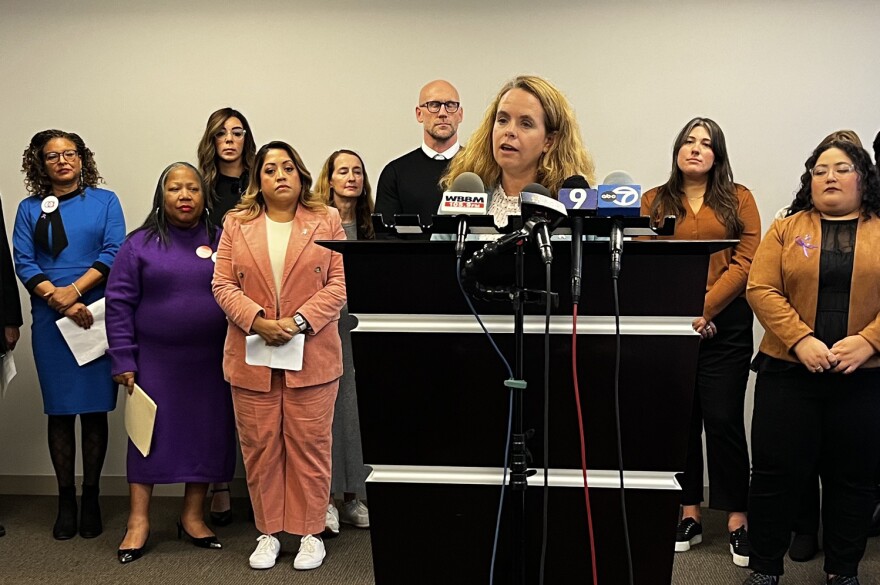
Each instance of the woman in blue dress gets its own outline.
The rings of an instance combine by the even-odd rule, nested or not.
[[[59,488],[59,508],[52,535],[59,540],[71,539],[78,532],[83,538],[93,538],[103,532],[98,498],[100,476],[107,448],[108,434],[107,412],[115,409],[117,388],[110,376],[110,363],[106,356],[79,366],[59,331],[55,321],[66,317],[87,330],[94,321],[89,305],[103,298],[105,280],[125,234],[124,217],[115,193],[96,187],[103,180],[99,174],[91,151],[77,134],[56,130],[46,130],[35,134],[23,155],[22,169],[29,195],[19,204],[13,234],[14,259],[17,275],[31,296],[33,350],[48,423],[49,449]],[[75,421],[80,416],[83,479],[80,518],[77,514],[75,478]]]

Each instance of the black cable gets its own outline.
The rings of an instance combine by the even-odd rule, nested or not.
[[[549,466],[549,406],[550,396],[549,383],[550,361],[550,326],[551,304],[550,300],[551,282],[551,263],[546,263],[545,308],[544,355],[544,444],[543,452],[544,464],[542,527],[542,538],[539,575],[539,584],[543,585],[544,581],[547,544],[548,540],[549,480],[548,470]]]
[[[621,510],[623,521],[623,528],[629,580],[629,585],[634,585],[633,565],[627,513],[624,479],[623,457],[619,391],[621,347],[620,316],[618,281],[617,277],[612,277],[615,314],[615,338],[616,342],[614,380],[614,396],[617,439]]]
[[[508,416],[508,423],[505,446],[501,492],[496,520],[496,523],[490,567],[489,585],[494,585],[494,572],[496,563],[498,543],[500,535],[500,528],[507,484],[507,473],[509,466],[509,454],[512,434],[513,416],[513,403],[514,391],[511,387],[509,391]],[[473,316],[474,316],[487,337],[491,345],[507,370],[509,379],[513,379],[514,375],[510,365],[480,318],[477,312],[464,288],[461,276],[461,256],[456,259],[456,279],[460,290]]]

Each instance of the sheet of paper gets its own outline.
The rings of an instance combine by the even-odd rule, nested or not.
[[[277,347],[267,345],[259,335],[255,334],[246,337],[246,363],[249,365],[266,366],[271,368],[298,371],[302,369],[305,334],[298,334],[285,344]]]
[[[0,364],[2,371],[0,371],[0,398],[5,397],[8,386],[11,381],[15,376],[17,372],[12,351],[8,351],[2,358],[2,364]]]
[[[55,322],[79,365],[81,366],[103,356],[107,349],[108,345],[105,323],[105,302],[103,298],[88,306],[94,318],[94,324],[88,329],[82,329],[72,320],[67,317],[63,317]]]
[[[133,393],[127,397],[125,408],[125,428],[131,440],[145,458],[150,451],[157,409],[157,405],[141,387],[135,383]]]

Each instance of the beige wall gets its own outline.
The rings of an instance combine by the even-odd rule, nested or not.
[[[870,143],[880,123],[876,36],[880,7],[874,0],[828,3],[796,1],[548,1],[500,0],[421,3],[392,0],[357,1],[145,2],[142,8],[108,0],[21,2],[0,0],[0,92],[2,96],[0,183],[7,225],[11,229],[18,200],[23,196],[20,156],[33,133],[53,126],[79,132],[95,152],[100,171],[121,199],[130,229],[142,222],[159,173],[171,160],[191,160],[209,112],[230,104],[249,116],[258,144],[278,138],[295,144],[314,173],[330,151],[345,146],[362,152],[374,184],[384,163],[418,144],[421,133],[412,113],[421,83],[442,76],[458,85],[465,111],[462,135],[468,136],[502,81],[521,72],[547,76],[567,93],[578,113],[586,142],[596,158],[600,177],[615,169],[625,169],[647,187],[664,181],[670,167],[672,138],[693,115],[711,116],[724,127],[736,179],[754,190],[766,226],[775,211],[789,200],[810,149],[829,131],[849,126]],[[0,408],[0,492],[17,490],[7,476],[51,476],[42,409],[30,347],[28,318],[16,356],[20,374]],[[108,477],[124,477],[124,431],[119,410],[111,415],[111,447],[104,472]]]

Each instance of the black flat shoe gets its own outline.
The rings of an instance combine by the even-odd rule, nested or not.
[[[221,549],[222,545],[215,535],[197,538],[192,536],[186,532],[180,520],[177,521],[178,539],[185,535],[189,538],[193,545],[200,548],[213,549]]]
[[[149,531],[142,547],[137,548],[119,549],[117,551],[117,558],[121,564],[127,564],[135,561],[139,559],[143,556],[147,541],[149,540]],[[124,534],[123,539],[124,541],[125,536]]]
[[[77,512],[76,491],[76,487],[59,487],[58,508],[58,512],[55,523],[53,527],[53,537],[57,540],[68,540],[77,535]]]

